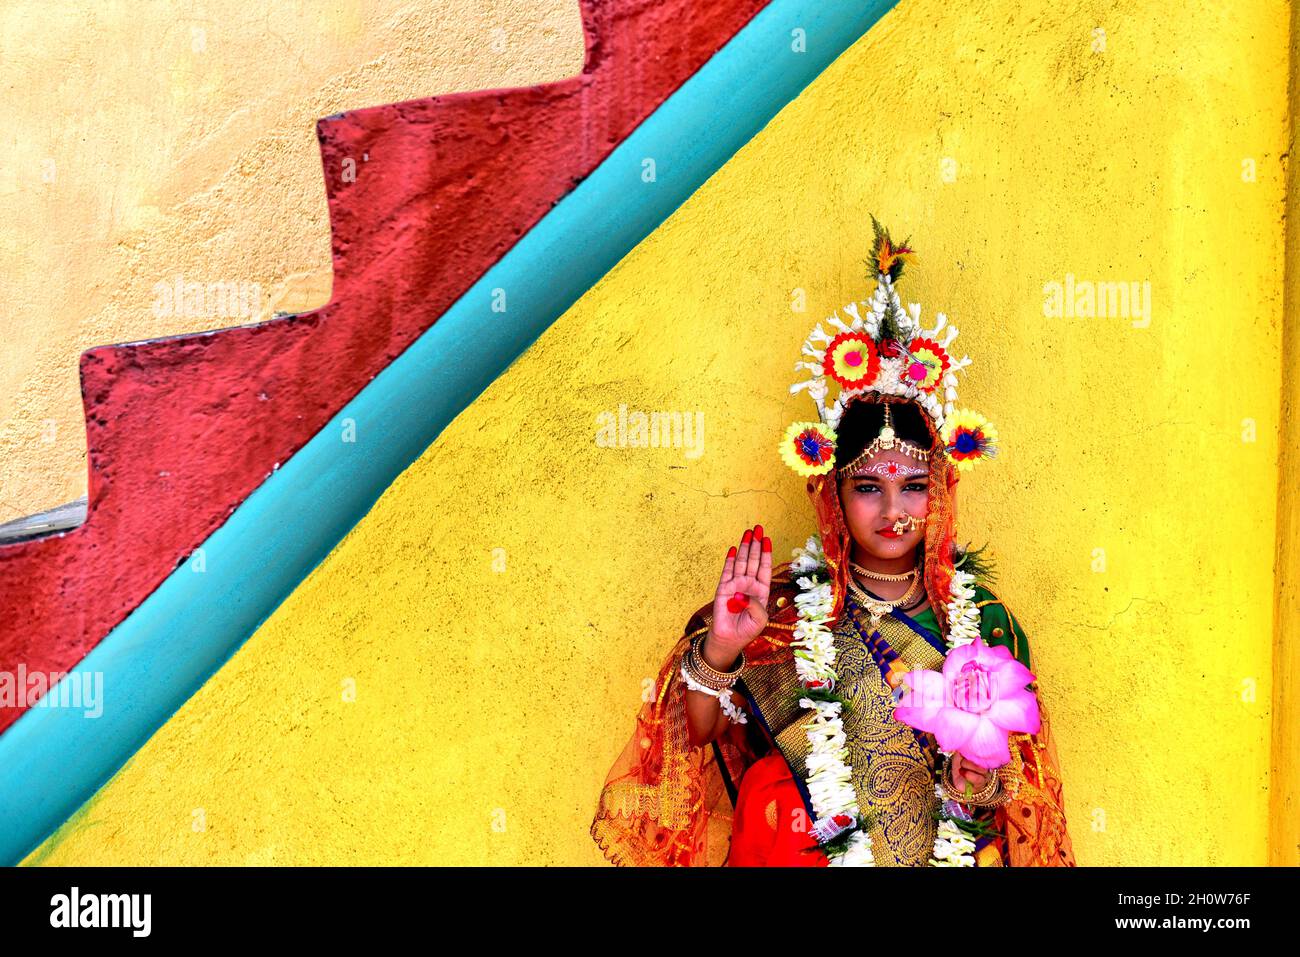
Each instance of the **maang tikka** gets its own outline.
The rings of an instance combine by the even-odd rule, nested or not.
[[[884,417],[881,429],[875,439],[853,460],[844,469],[842,474],[851,475],[857,467],[879,452],[886,451],[895,451],[928,463],[931,453],[911,442],[897,438],[892,422],[891,403],[884,402]]]

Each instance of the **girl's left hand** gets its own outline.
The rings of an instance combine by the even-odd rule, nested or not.
[[[963,757],[959,752],[955,752],[951,759],[951,773],[953,790],[958,793],[966,793],[966,782],[969,782],[974,792],[979,792],[987,783],[992,770],[979,767]]]

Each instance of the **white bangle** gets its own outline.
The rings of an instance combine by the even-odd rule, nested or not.
[[[683,680],[689,689],[701,692],[709,695],[718,698],[722,711],[733,723],[746,724],[747,718],[743,711],[735,705],[731,698],[729,689],[718,691],[707,687],[694,680],[688,672],[683,664],[680,672]]]

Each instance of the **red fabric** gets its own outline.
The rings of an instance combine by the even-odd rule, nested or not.
[[[739,787],[734,817],[730,851],[726,862],[727,866],[828,866],[829,862],[809,833],[810,821],[800,793],[786,761],[778,753],[774,752],[754,762],[746,771]]]

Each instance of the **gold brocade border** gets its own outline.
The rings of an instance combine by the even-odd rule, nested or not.
[[[857,713],[844,721],[859,807],[876,819],[869,831],[877,866],[925,866],[933,854],[937,822],[932,815],[938,801],[935,792],[936,753],[920,744],[912,727],[893,719],[893,689],[857,632],[869,637],[873,631],[879,631],[906,669],[941,670],[945,656],[920,634],[893,615],[885,615],[875,626],[854,598],[846,603],[846,620],[836,628],[842,632],[846,647],[836,661],[854,667],[854,674],[845,673],[856,693],[852,700]],[[862,760],[869,754],[869,759],[860,770],[855,759]]]
[[[932,854],[935,830],[934,755],[924,751],[911,728],[892,720],[892,690],[854,628],[867,628],[866,622],[855,617],[861,609],[850,600],[835,625],[837,688],[852,693],[844,721],[859,808],[876,819],[868,831],[878,866],[923,866]],[[816,715],[798,705],[798,674],[792,656],[747,671],[742,680],[762,722],[769,728],[777,749],[801,783],[807,779],[807,759],[811,750],[806,728]],[[942,666],[944,655],[908,625],[888,615],[877,626],[908,666],[934,669]]]

